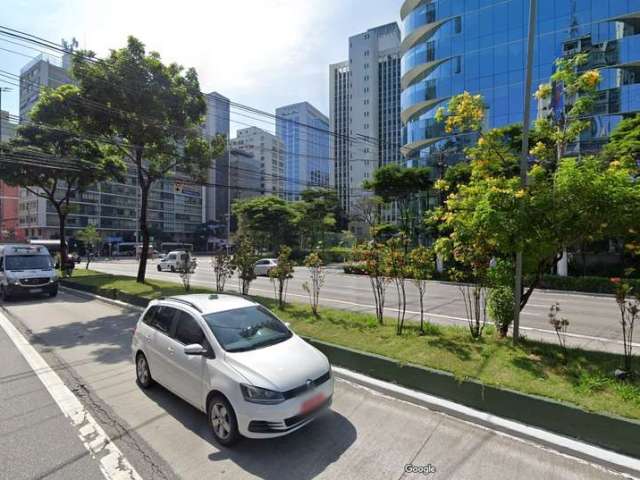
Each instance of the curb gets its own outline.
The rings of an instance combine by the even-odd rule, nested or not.
[[[640,459],[621,454],[541,429],[494,415],[434,396],[370,377],[344,368],[332,366],[332,370],[337,377],[370,389],[384,395],[442,413],[452,417],[527,441],[533,442],[560,453],[598,464],[604,467],[624,473],[640,477]]]

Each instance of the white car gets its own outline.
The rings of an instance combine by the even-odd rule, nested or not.
[[[268,276],[270,271],[278,265],[277,259],[269,258],[258,260],[255,264],[254,269],[256,276]]]
[[[157,271],[168,271],[175,272],[180,270],[183,266],[185,262],[189,259],[191,272],[193,273],[197,266],[196,258],[184,251],[173,251],[170,252],[160,260],[157,266]]]
[[[282,436],[302,427],[330,408],[334,388],[334,381],[329,362],[325,355],[296,335],[265,307],[239,296],[195,294],[152,301],[140,317],[132,340],[132,351],[138,382],[142,388],[150,388],[155,381],[207,414],[208,421],[216,440],[227,447],[242,437],[263,438]]]

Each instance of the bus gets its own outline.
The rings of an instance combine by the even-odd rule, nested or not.
[[[114,256],[126,256],[135,257],[136,253],[139,244],[134,242],[122,242],[113,245],[112,254]]]
[[[192,253],[193,251],[193,244],[188,243],[168,242],[163,242],[161,246],[160,252],[163,254],[167,254],[172,251],[186,251]]]

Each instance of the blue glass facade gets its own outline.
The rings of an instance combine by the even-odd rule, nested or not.
[[[301,191],[313,187],[330,187],[331,166],[329,160],[330,147],[329,124],[328,118],[307,102],[296,104],[278,108],[276,112],[276,135],[283,142],[284,174],[284,198],[290,201],[299,200]]]
[[[445,105],[449,98],[465,91],[482,94],[488,106],[486,127],[491,128],[523,121],[523,87],[529,0],[407,0],[402,4],[401,17],[403,21],[401,115],[403,123],[403,154],[414,163],[432,163],[435,153],[452,152],[447,161],[455,161],[458,157],[450,147],[461,141],[447,136],[434,118],[437,108]],[[582,136],[587,138],[585,144],[597,147],[625,114],[640,110],[640,0],[539,0],[534,68],[534,87],[549,80],[556,58],[580,51],[590,53],[589,68],[600,68],[603,79],[591,130]],[[532,98],[532,117],[536,117],[537,101]]]

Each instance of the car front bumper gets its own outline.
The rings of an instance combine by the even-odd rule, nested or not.
[[[57,291],[58,287],[58,281],[53,281],[46,284],[40,285],[31,285],[13,284],[9,284],[5,287],[8,295],[13,296],[24,296],[42,294],[46,293],[47,294]]]
[[[306,425],[327,411],[331,405],[333,396],[334,381],[333,374],[327,381],[310,391],[275,405],[266,405],[254,404],[244,401],[240,407],[235,409],[240,433],[244,436],[250,438],[271,438],[286,435]],[[324,400],[320,404],[309,411],[303,413],[303,404],[321,394]]]

